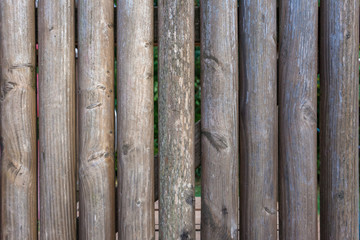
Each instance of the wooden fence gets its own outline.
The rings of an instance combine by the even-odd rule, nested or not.
[[[0,0],[0,200],[0,239],[94,239],[155,240],[155,217],[154,200],[159,199],[159,239],[195,239],[195,168],[201,164],[201,239],[262,239],[303,240],[322,239],[359,239],[359,176],[358,172],[359,110],[359,0],[322,0],[319,8],[319,0],[240,0],[200,0],[200,8],[188,0],[159,0],[156,8],[152,0],[118,0],[116,9],[113,0],[39,0],[37,7],[34,0]],[[194,124],[194,44],[201,45],[201,123]],[[154,47],[159,44],[159,155],[154,157]],[[114,127],[115,97],[117,101],[117,134]],[[320,183],[318,185],[317,160],[320,155]],[[36,115],[37,95],[39,99],[39,119]],[[320,191],[320,211],[317,205],[317,191]],[[320,80],[320,100],[318,104],[318,75]],[[36,92],[36,72],[39,76],[39,88]],[[321,136],[317,139],[317,122]],[[117,135],[117,152],[113,149]],[[76,61],[75,48],[79,51]]]

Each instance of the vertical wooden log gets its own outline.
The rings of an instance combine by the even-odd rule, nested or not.
[[[36,90],[35,41],[35,6],[34,1],[28,0],[22,1],[0,0],[0,7],[0,120],[0,162],[1,190],[0,239],[37,239],[37,228],[36,163]]]
[[[298,239],[311,240],[317,238],[317,161],[316,127],[317,67],[318,11],[318,0],[281,0],[280,5],[280,54],[279,59],[280,97],[279,120],[279,134],[280,140],[279,158],[280,208],[280,239]]]
[[[79,142],[79,156],[80,208],[79,231],[80,239],[115,239],[115,207],[114,134],[114,27],[114,10],[112,1],[104,0],[78,0],[78,29],[79,51]]]
[[[241,239],[277,239],[277,170],[278,148],[277,95],[277,79],[276,0],[267,0],[255,1],[248,0],[241,1],[240,8],[240,62],[241,97],[240,104],[240,132],[241,136],[240,145],[241,158],[240,165],[240,219],[241,225],[240,229]]]
[[[195,138],[194,142],[195,154],[195,162],[194,169],[196,170],[201,164],[201,121],[199,121],[195,123],[194,138]],[[154,201],[157,201],[159,198],[159,158],[157,154],[154,158],[154,197],[155,197]]]
[[[358,109],[359,105],[359,65],[358,61],[359,37],[359,1],[355,0],[348,1],[342,0],[323,0],[321,4],[321,71],[320,75],[321,83],[320,128],[321,180],[321,205],[321,239],[359,239],[359,229],[358,216],[359,212],[358,149],[359,114]]]
[[[39,70],[40,114],[39,122],[40,128],[40,222],[40,233],[41,239],[76,239],[76,202],[75,191],[76,187],[75,172],[75,59],[74,36],[74,0],[62,0],[56,1],[40,0],[38,17],[39,27]]]
[[[201,103],[202,113],[202,191],[201,234],[203,239],[238,239],[239,187],[238,174],[239,170],[238,117],[238,49],[237,0],[220,1],[216,0],[201,0],[201,41],[202,99]]]
[[[154,122],[153,77],[154,73],[153,58],[153,0],[135,0],[131,1],[123,0],[118,0],[117,17],[117,38],[119,43],[117,55],[118,103],[118,181],[119,187],[118,191],[119,239],[124,240],[131,240],[154,239],[155,235],[154,200]]]
[[[194,157],[194,65],[194,1],[188,0],[159,0],[159,7],[159,128],[160,184],[160,239],[195,239],[195,205],[194,192],[195,180]]]

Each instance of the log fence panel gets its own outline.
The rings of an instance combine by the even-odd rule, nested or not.
[[[198,0],[200,7],[192,0],[159,0],[155,6],[153,1],[101,0],[28,0],[20,1],[0,0],[0,239],[150,239],[219,239],[359,239],[359,0],[285,0],[235,1]],[[195,71],[200,68],[201,75],[200,99],[195,98]],[[154,116],[158,116],[159,146],[154,144]],[[155,114],[154,95],[158,75],[158,114]],[[201,107],[201,121],[195,122],[195,107]],[[200,62],[195,56],[195,46],[200,48]],[[194,177],[201,166],[201,180]]]

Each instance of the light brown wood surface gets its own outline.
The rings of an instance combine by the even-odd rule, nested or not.
[[[316,222],[317,208],[317,149],[316,134],[317,106],[316,102],[317,92],[318,13],[318,0],[281,0],[280,5],[279,45],[280,43],[279,68],[279,154],[280,236],[280,240],[314,240],[317,236],[317,226]]]
[[[75,69],[74,0],[49,1],[45,0],[40,0],[38,17],[39,31],[39,95],[40,115],[39,120],[40,160],[40,239],[67,239],[71,240],[76,238],[76,199],[75,192],[76,188],[75,169]]]
[[[325,240],[332,239],[359,239],[359,184],[358,165],[359,157],[358,153],[359,129],[359,40],[359,1],[353,0],[349,1],[339,0],[323,0],[321,4],[321,32],[320,65],[321,69],[320,78],[321,99],[320,104],[320,157],[321,162],[320,173],[321,239]]]
[[[160,183],[159,193],[160,209],[160,239],[164,240],[171,239],[195,239],[195,230],[194,189],[195,185],[194,150],[194,74],[194,2],[189,0],[159,0],[159,7],[159,123],[159,145],[160,167],[159,173]]]
[[[114,75],[114,29],[113,2],[105,0],[78,0],[78,14],[79,66],[78,92],[79,104],[79,161],[80,203],[79,234],[80,239],[115,239],[115,203],[114,138],[115,134],[114,125]]]
[[[36,102],[35,29],[35,6],[34,1],[28,0],[21,1],[1,0],[0,5],[0,125],[0,200],[0,239],[36,239],[37,233],[37,215],[36,168],[37,164],[36,127]]]
[[[133,240],[154,239],[154,120],[154,110],[153,81],[154,77],[153,52],[153,1],[133,0],[134,1],[121,0],[117,2],[122,7],[117,9],[117,37],[119,43],[117,49],[118,127],[118,208],[119,219],[118,223],[119,239],[124,240]]]
[[[278,191],[277,186],[278,168],[278,140],[277,87],[277,65],[276,0],[263,0],[261,1],[241,1],[239,17],[240,45],[240,149],[240,227],[241,239],[255,240],[260,239],[277,240],[277,203]]]

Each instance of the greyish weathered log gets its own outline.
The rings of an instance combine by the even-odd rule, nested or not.
[[[201,50],[201,73],[202,83],[201,87],[202,133],[202,194],[201,233],[202,239],[238,239],[239,189],[239,144],[238,140],[239,136],[238,129],[239,125],[238,94],[238,45],[237,0],[227,0],[223,1],[213,0],[201,0],[201,7]]]
[[[74,0],[60,0],[56,1],[40,0],[38,17],[39,29],[39,95],[40,115],[39,119],[40,147],[40,235],[41,239],[66,239],[71,240],[76,238],[76,215],[75,142],[75,62],[74,19]]]
[[[247,0],[240,2],[239,24],[240,38],[240,120],[240,191],[240,229],[241,239],[255,240],[260,239],[277,240],[277,210],[278,138],[277,91],[277,52],[276,29],[276,0],[265,0],[255,1]]]
[[[1,188],[0,197],[1,201],[0,220],[0,239],[37,239],[37,211],[36,168],[37,164],[36,129],[36,81],[35,37],[35,6],[32,0],[17,1],[7,0],[0,0],[0,121],[0,174]]]
[[[359,207],[358,149],[359,109],[358,101],[359,79],[359,64],[358,60],[359,38],[359,0],[323,0],[321,4],[321,53],[320,57],[321,67],[320,78],[321,82],[320,125],[320,145],[321,167],[320,175],[321,209],[320,214],[321,226],[321,239],[359,239],[359,225],[358,221]]]
[[[201,164],[201,121],[199,121],[195,123],[195,131],[194,129],[195,135],[194,140],[195,156],[195,160],[194,169],[197,169]],[[154,158],[154,195],[155,199],[153,200],[157,201],[159,198],[159,158],[157,154]]]
[[[115,200],[114,141],[114,30],[114,19],[113,2],[106,0],[79,0],[78,17],[78,38],[79,42],[78,75],[79,120],[79,168],[80,198],[79,205],[80,209],[79,228],[80,239],[115,239]]]
[[[318,4],[318,0],[281,0],[280,5],[280,30],[279,85],[280,91],[279,104],[279,160],[280,216],[280,240],[288,239],[313,240],[317,238],[317,146],[316,138],[317,80]]]
[[[195,179],[194,156],[194,45],[194,2],[190,0],[159,0],[159,103],[159,124],[160,186],[159,196],[160,202],[160,239],[164,240],[171,239],[195,239],[195,206],[194,191]]]
[[[155,239],[154,194],[154,120],[153,81],[154,77],[153,42],[153,0],[117,0],[121,8],[117,8],[117,38],[119,42],[117,49],[118,109],[118,187],[118,212],[119,216],[118,227],[120,240],[132,240]]]

